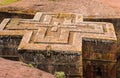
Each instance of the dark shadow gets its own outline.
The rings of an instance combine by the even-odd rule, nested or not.
[[[95,72],[96,78],[102,78],[102,71],[100,67],[97,67],[95,70]]]

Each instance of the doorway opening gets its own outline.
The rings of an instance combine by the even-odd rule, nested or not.
[[[96,67],[95,70],[95,77],[98,78],[102,78],[102,69],[100,67]]]

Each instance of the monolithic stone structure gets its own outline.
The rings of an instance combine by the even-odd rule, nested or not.
[[[79,76],[80,78],[84,77],[85,78],[99,78],[97,77],[104,78],[115,78],[116,57],[116,44],[117,40],[114,29],[113,25],[111,23],[101,22],[83,22],[83,18],[81,14],[76,14],[74,13],[70,14],[66,14],[58,13],[60,14],[49,13],[45,13],[37,12],[33,19],[10,19],[8,18],[3,20],[1,24],[0,25],[0,55],[3,57],[15,57],[19,56],[20,60],[24,61],[24,62],[32,64],[39,68],[49,72],[52,73],[59,71],[63,71],[66,75],[73,76]]]

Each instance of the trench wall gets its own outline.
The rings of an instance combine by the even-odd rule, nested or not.
[[[81,67],[80,62],[81,64],[80,58],[81,54],[77,52],[76,53],[64,52],[50,51],[51,52],[44,51],[40,51],[30,50],[32,51],[26,50],[27,51],[23,50],[19,52],[22,54],[20,54],[23,61],[29,64],[31,64],[38,68],[50,73],[54,74],[56,72],[64,71],[65,74],[69,76],[76,75],[76,76],[80,76],[81,72],[80,74],[79,69]]]
[[[113,24],[114,26],[117,37],[118,40],[117,45],[117,54],[116,52],[117,58],[117,69],[116,67],[117,71],[117,77],[115,78],[120,78],[120,73],[119,75],[120,71],[120,18],[118,19],[111,19],[113,18],[109,19],[105,18],[107,19],[103,18],[105,19],[98,19],[92,18],[94,19],[85,18],[84,21],[90,21],[103,22],[109,22]]]
[[[8,59],[14,60],[18,61],[19,60],[18,55],[18,45],[19,45],[22,38],[21,36],[0,36],[0,56],[5,58]]]

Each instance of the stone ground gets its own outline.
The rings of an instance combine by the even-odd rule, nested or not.
[[[0,58],[0,78],[54,78],[54,76],[50,74],[40,70],[36,69],[32,67],[28,67],[28,65],[26,65],[26,64],[14,61],[6,60],[2,58]]]
[[[22,0],[8,5],[4,5],[0,7],[0,9],[5,7],[11,11],[16,10],[14,11],[18,10],[22,10],[21,11],[26,13],[27,11],[27,13],[37,11],[53,12],[75,12],[84,14],[84,16],[92,16],[94,15],[99,16],[103,15],[101,16],[117,15],[120,15],[120,1],[116,0],[58,0],[54,1],[50,0]],[[116,4],[117,2],[117,6]],[[5,10],[7,9],[3,9]]]
[[[99,0],[102,2],[109,5],[113,8],[114,8],[118,9],[118,7],[120,11],[120,0]]]

